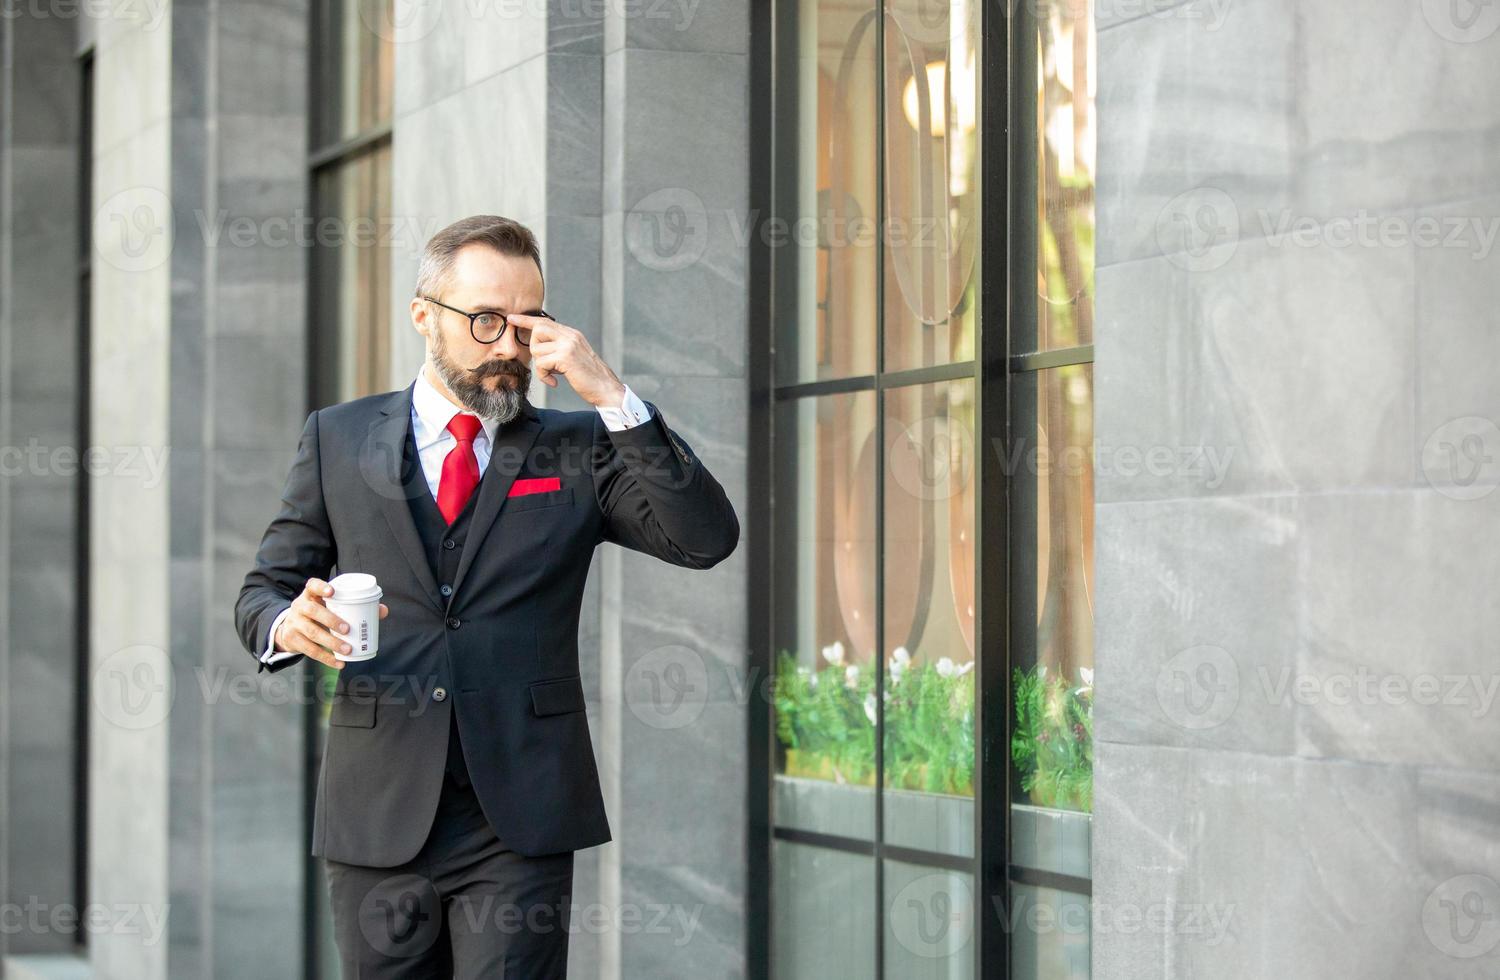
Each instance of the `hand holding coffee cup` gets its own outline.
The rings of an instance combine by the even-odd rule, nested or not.
[[[378,620],[386,617],[390,610],[378,600],[380,592],[373,576],[351,573],[334,577],[333,584],[317,578],[308,579],[303,590],[293,601],[288,614],[279,627],[273,641],[275,650],[301,653],[331,667],[341,669],[346,661],[368,659],[374,656],[378,640]],[[378,617],[369,615],[378,608]]]

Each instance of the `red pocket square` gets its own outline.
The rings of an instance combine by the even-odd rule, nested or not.
[[[551,477],[547,478],[540,478],[518,479],[513,483],[508,493],[508,497],[512,497],[559,490],[561,486],[559,477]]]

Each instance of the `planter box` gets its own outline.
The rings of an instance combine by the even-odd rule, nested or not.
[[[773,819],[777,825],[865,840],[874,838],[875,800],[873,787],[843,784],[825,780],[777,775],[774,779]],[[886,842],[898,845],[966,857],[973,856],[974,808],[971,798],[904,790],[887,790],[884,795]]]
[[[874,835],[875,800],[873,787],[834,783],[826,780],[776,775],[773,788],[773,821],[780,826],[870,841]],[[975,807],[969,798],[904,790],[885,791],[885,826],[887,843],[963,857],[973,857]],[[1018,804],[1012,807],[1012,864],[1082,878],[1091,877],[1091,814]]]

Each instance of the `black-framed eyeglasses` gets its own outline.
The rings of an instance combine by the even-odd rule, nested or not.
[[[499,340],[508,325],[508,315],[495,311],[468,312],[448,305],[428,296],[419,294],[419,298],[461,315],[469,319],[471,336],[480,344],[490,344]],[[517,342],[524,346],[529,346],[532,329],[518,324],[515,330]],[[539,308],[522,315],[537,316],[555,320],[549,313]]]

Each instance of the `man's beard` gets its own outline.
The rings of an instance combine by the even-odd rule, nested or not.
[[[475,370],[464,369],[448,359],[445,342],[440,331],[435,331],[431,355],[435,370],[449,390],[462,405],[477,416],[494,420],[501,424],[509,422],[519,414],[530,384],[531,374],[529,367],[518,360],[508,359],[503,360],[487,359]],[[494,390],[484,383],[493,376],[502,379]]]

